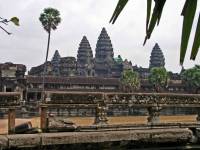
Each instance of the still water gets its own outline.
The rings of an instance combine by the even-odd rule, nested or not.
[[[101,145],[103,144],[78,144],[74,145],[63,145],[47,147],[33,149],[36,150],[200,150],[200,145],[183,145],[185,146],[166,144],[161,146],[157,145],[153,146],[154,145],[149,146],[145,145],[130,145],[118,146],[105,144]]]

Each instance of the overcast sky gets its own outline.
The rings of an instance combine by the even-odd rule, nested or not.
[[[9,18],[13,16],[18,16],[20,19],[20,28],[13,25],[11,25],[4,27],[14,34],[9,36],[0,29],[0,62],[2,63],[6,62],[21,63],[26,65],[29,71],[30,67],[36,66],[44,62],[47,42],[47,34],[43,29],[38,19],[44,8],[51,7],[58,9],[60,12],[62,20],[57,30],[52,33],[49,58],[50,60],[56,48],[60,52],[61,56],[76,56],[78,47],[83,35],[86,35],[91,45],[94,55],[95,51],[96,43],[102,27],[106,27],[108,33],[112,41],[115,57],[119,54],[125,59],[131,60],[134,65],[145,67],[149,67],[149,59],[152,48],[157,41],[163,51],[166,61],[166,68],[171,71],[179,72],[181,68],[179,64],[179,51],[181,35],[182,19],[180,15],[185,0],[167,0],[160,24],[156,29],[150,39],[145,46],[142,45],[145,35],[146,0],[130,0],[128,4],[114,25],[109,24],[109,20],[117,3],[117,0],[16,0],[0,0],[0,17]],[[186,68],[194,66],[194,64],[200,64],[200,54],[198,54],[195,62],[190,60],[189,59],[190,50],[186,57],[184,65]],[[198,2],[198,12],[200,9],[200,2]],[[196,15],[195,22],[195,27],[198,17]],[[192,42],[194,34],[192,34],[191,40]],[[191,47],[191,41],[190,43],[189,49]]]

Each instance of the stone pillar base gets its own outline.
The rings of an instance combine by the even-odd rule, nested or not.
[[[15,132],[15,116],[16,116],[15,112],[15,108],[9,108],[8,113],[8,133],[10,134],[14,134]]]
[[[160,112],[162,109],[162,107],[158,106],[153,106],[148,108],[149,115],[147,119],[149,125],[150,124],[156,124],[160,123],[160,117],[159,119],[160,113]]]
[[[108,120],[107,118],[106,107],[105,105],[101,105],[101,107],[99,103],[96,108],[96,112],[95,117],[94,125],[103,125],[107,124]]]

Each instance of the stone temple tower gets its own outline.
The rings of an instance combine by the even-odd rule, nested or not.
[[[60,75],[60,61],[61,57],[58,51],[59,50],[56,50],[53,57],[51,61],[52,67],[52,74],[58,76]]]
[[[94,76],[94,61],[91,47],[88,40],[87,40],[86,36],[83,36],[83,37],[80,44],[79,45],[77,57],[77,71],[79,76]]]
[[[158,67],[165,67],[165,59],[162,51],[157,43],[156,43],[152,50],[150,58],[150,61],[149,68]]]
[[[114,56],[112,44],[110,38],[107,33],[106,29],[104,28],[103,28],[98,38],[98,40],[96,46],[95,63],[95,74],[96,76],[105,77],[110,77],[112,73],[111,74],[112,69],[111,71],[114,61],[113,54]]]

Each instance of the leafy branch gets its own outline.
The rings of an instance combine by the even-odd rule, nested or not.
[[[0,17],[0,23],[6,25],[8,25],[11,21],[14,25],[19,26],[19,19],[17,17],[13,17],[10,19],[9,20],[4,18]],[[1,24],[0,27],[0,28],[9,35],[12,34],[10,32],[5,29]]]

